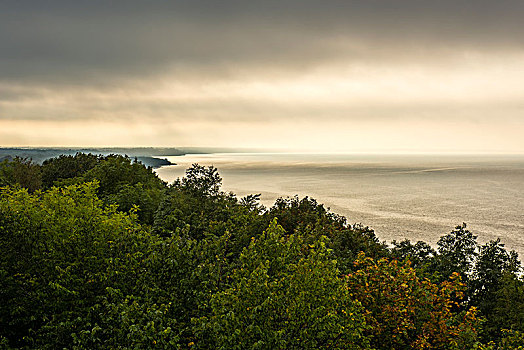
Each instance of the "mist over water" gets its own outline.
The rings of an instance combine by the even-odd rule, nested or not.
[[[422,240],[434,245],[440,236],[450,232],[455,226],[465,222],[481,243],[498,238],[510,249],[516,250],[522,259],[524,252],[524,156],[498,156],[356,155],[280,154],[213,154],[176,156],[166,157],[177,165],[157,169],[158,175],[166,181],[171,182],[184,175],[185,169],[194,163],[216,166],[223,179],[223,190],[233,192],[240,197],[253,193],[261,193],[262,205],[271,206],[276,198],[296,195],[309,196],[347,218],[349,223],[361,223],[374,229],[379,239],[389,241],[407,238],[413,241]]]

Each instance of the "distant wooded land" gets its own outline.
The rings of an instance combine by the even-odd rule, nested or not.
[[[155,148],[151,147],[149,148],[0,148],[0,161],[7,159],[12,159],[16,157],[32,159],[35,163],[42,164],[45,160],[63,155],[73,155],[79,153],[107,155],[111,154],[126,155],[131,158],[136,158],[145,165],[155,168],[166,165],[173,164],[165,159],[158,158],[158,156],[174,156],[183,155],[187,152],[176,148]]]
[[[221,190],[222,179],[216,168],[192,165],[183,177],[168,185],[151,168],[122,155],[73,153],[34,162],[25,155],[0,161],[0,349],[415,349],[524,349],[524,283],[521,264],[515,252],[507,251],[500,240],[480,244],[464,223],[443,234],[436,246],[405,240],[388,245],[379,241],[370,227],[350,223],[311,198],[280,198],[269,208],[260,205],[257,193],[241,198]]]

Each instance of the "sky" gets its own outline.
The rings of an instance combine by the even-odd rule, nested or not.
[[[0,146],[189,146],[276,149],[310,152],[524,153],[524,0],[431,0],[369,0],[355,1],[271,0],[257,1],[207,0],[92,1],[0,0]]]

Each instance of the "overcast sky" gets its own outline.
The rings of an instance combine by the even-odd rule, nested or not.
[[[524,152],[524,1],[398,0],[327,1],[297,0],[232,1],[226,0],[150,1],[92,1],[1,0],[0,5],[0,146],[197,146],[274,148],[322,152]]]

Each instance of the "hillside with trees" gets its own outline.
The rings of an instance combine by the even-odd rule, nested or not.
[[[155,168],[173,164],[166,159],[158,156],[173,155],[183,155],[187,151],[174,148],[155,148],[149,147],[127,148],[97,148],[85,149],[63,148],[32,148],[28,147],[22,148],[6,148],[0,147],[0,161],[6,160],[11,160],[15,158],[27,158],[38,164],[42,164],[44,161],[61,156],[74,156],[78,153],[107,155],[120,155],[129,157],[138,160],[145,165]]]
[[[280,198],[269,209],[259,204],[259,194],[240,198],[221,189],[221,178],[216,167],[191,166],[184,177],[171,184],[164,183],[151,168],[123,155],[74,154],[56,157],[37,164],[26,158],[5,159],[0,165],[0,349],[414,349],[524,349],[524,279],[516,252],[508,252],[499,240],[479,244],[475,235],[463,223],[442,236],[434,248],[423,242],[399,241],[388,245],[379,241],[370,227],[350,223],[311,198]]]

